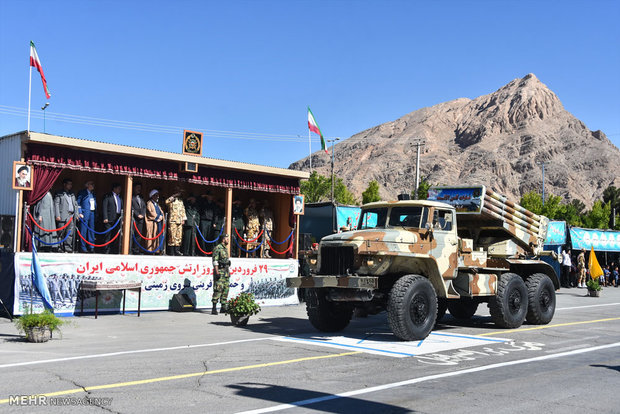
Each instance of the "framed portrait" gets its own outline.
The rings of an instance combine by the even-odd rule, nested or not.
[[[183,154],[202,156],[202,148],[203,134],[199,132],[194,131],[184,130],[183,135]]]
[[[293,213],[297,215],[303,215],[304,213],[304,196],[305,195],[301,194],[299,195],[295,195],[293,198]]]
[[[32,166],[20,161],[13,161],[12,188],[18,190],[27,190],[31,191],[33,184],[33,171]]]

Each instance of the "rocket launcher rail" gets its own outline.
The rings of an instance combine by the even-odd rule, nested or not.
[[[542,250],[547,231],[548,218],[538,215],[509,200],[504,196],[486,188],[482,186],[446,187],[431,187],[428,199],[452,205],[457,213],[457,224],[459,228],[465,227],[470,229],[470,233],[474,234],[479,230],[484,229],[487,233],[494,229],[498,230],[498,238],[509,236],[531,254],[538,255]]]

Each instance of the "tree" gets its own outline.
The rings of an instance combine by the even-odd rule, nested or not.
[[[428,192],[429,188],[433,185],[426,179],[428,178],[421,178],[418,189],[417,199],[424,200],[428,199]],[[411,197],[415,199],[415,189],[413,189],[411,193]]]
[[[620,189],[619,189],[612,185],[610,185],[604,190],[603,195],[603,203],[610,203],[611,207],[616,209],[616,211],[620,211]]]
[[[611,203],[604,203],[599,200],[595,201],[591,210],[583,217],[583,223],[585,227],[595,229],[607,229],[609,225],[611,210]]]
[[[310,203],[322,201],[327,195],[328,198],[331,191],[331,181],[325,177],[319,174],[314,170],[307,181],[302,181],[300,187],[300,191],[305,197],[305,202]]]
[[[362,194],[362,204],[366,204],[371,202],[380,201],[381,198],[379,194],[379,185],[377,181],[373,179],[369,184],[366,190]]]
[[[305,202],[310,203],[314,202],[327,201],[331,201],[331,179],[321,175],[314,171],[311,174],[308,180],[301,183],[300,187],[300,191],[305,197]],[[339,178],[335,180],[334,191],[334,201],[341,204],[357,204],[355,196],[351,193],[341,179]]]
[[[534,191],[532,191],[523,195],[519,203],[523,207],[528,210],[538,215],[542,214],[543,209],[542,202],[542,198],[540,194]]]

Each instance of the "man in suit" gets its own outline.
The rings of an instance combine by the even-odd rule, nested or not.
[[[69,225],[62,231],[58,232],[58,236],[59,240],[63,240],[69,231],[71,235],[58,247],[65,252],[73,252],[75,236],[75,226],[79,216],[79,210],[75,195],[72,190],[72,180],[66,177],[63,181],[63,190],[57,192],[54,197],[54,204],[55,218],[57,223],[57,227],[63,227],[72,216],[74,218]]]
[[[112,183],[112,192],[105,196],[103,202],[103,222],[106,231],[113,227],[121,216],[122,208],[122,200],[120,196],[121,186],[119,183]],[[104,249],[104,253],[108,254],[111,252],[115,254],[119,254],[119,245],[120,235],[111,243],[106,245]],[[117,233],[121,226],[119,226],[105,234],[105,243],[109,242]]]
[[[132,208],[132,215],[136,226],[141,235],[145,235],[145,231],[144,227],[146,211],[146,203],[142,196],[141,197],[142,184],[138,182],[134,184],[132,202],[131,204]],[[132,254],[136,255],[138,254],[142,254],[142,252],[138,245],[132,240]],[[135,238],[139,243],[141,239],[139,235],[135,234]],[[133,227],[131,231],[134,231]]]
[[[85,183],[85,188],[78,193],[77,201],[80,217],[80,232],[83,238],[87,240],[90,244],[81,239],[81,252],[85,253],[89,252],[93,253],[95,248],[91,245],[95,243],[95,237],[94,230],[95,224],[96,202],[94,191],[94,182],[90,180]]]

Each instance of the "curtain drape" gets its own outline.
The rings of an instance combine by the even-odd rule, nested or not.
[[[27,204],[30,207],[40,201],[43,197],[52,187],[62,172],[62,168],[58,168],[49,166],[33,165],[33,187],[32,191],[28,191],[24,197]],[[31,234],[23,227],[22,232],[24,243],[25,251],[31,251]],[[26,224],[33,230],[33,223],[27,215],[26,220]]]

